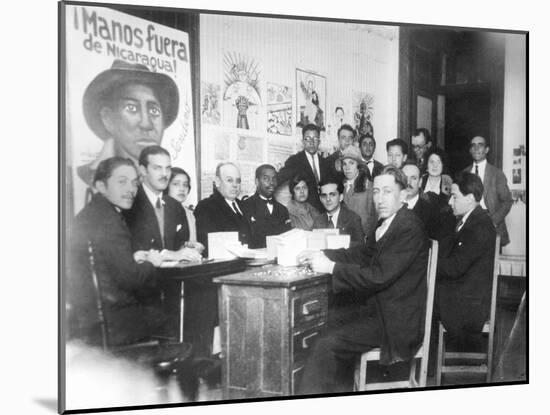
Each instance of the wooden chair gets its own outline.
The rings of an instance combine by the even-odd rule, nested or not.
[[[407,380],[382,382],[371,383],[367,383],[367,362],[380,361],[380,348],[376,348],[362,354],[355,369],[354,391],[363,391],[385,389],[422,387],[426,386],[428,368],[429,350],[431,331],[433,307],[437,267],[438,249],[438,242],[431,239],[431,247],[429,251],[429,255],[427,271],[427,295],[425,316],[424,335],[423,341],[413,359],[411,359],[409,377]],[[417,361],[420,360],[420,372],[417,379]]]
[[[489,319],[484,325],[481,332],[488,337],[487,348],[487,352],[483,353],[461,352],[447,352],[445,349],[445,335],[446,331],[441,322],[439,322],[438,345],[438,349],[436,369],[436,385],[440,387],[441,383],[442,375],[446,373],[463,374],[471,373],[472,374],[486,374],[486,382],[490,382],[491,378],[493,362],[495,323],[498,284],[499,264],[500,235],[497,235],[495,244],[493,274],[490,313]],[[452,359],[461,363],[455,365],[447,364],[447,359]],[[472,365],[463,365],[464,361],[475,361],[479,363]]]
[[[183,389],[188,385],[183,383],[179,372],[189,369],[189,359],[192,353],[192,349],[191,344],[161,339],[152,337],[149,341],[118,347],[111,346],[109,340],[108,321],[105,315],[102,298],[101,285],[95,270],[95,263],[93,249],[91,242],[88,242],[88,249],[91,274],[93,284],[97,310],[98,320],[101,332],[102,349],[114,355],[127,359],[149,368],[153,370],[159,382],[158,392],[161,397],[167,397],[167,388],[171,376],[175,376]]]

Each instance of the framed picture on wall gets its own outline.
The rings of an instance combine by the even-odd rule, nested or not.
[[[314,124],[318,126],[322,132],[326,130],[326,78],[316,73],[300,69],[296,69],[296,112],[297,127],[303,127],[309,124]]]

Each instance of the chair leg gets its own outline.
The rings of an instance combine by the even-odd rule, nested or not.
[[[366,353],[359,358],[359,364],[356,364],[355,370],[354,381],[354,391],[366,391],[367,364]]]
[[[421,385],[422,378],[422,374],[420,372],[420,377],[417,381],[416,377],[417,359],[413,357],[411,361],[410,372],[409,379],[410,387],[424,386],[426,385]]]
[[[444,330],[443,325],[439,322],[438,343],[438,347],[436,367],[436,386],[440,386],[441,384],[442,371],[442,367],[444,363],[444,353],[445,355],[444,346]]]

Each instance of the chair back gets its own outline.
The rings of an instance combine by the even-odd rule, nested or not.
[[[91,241],[88,241],[88,249],[90,268],[93,285],[94,289],[94,293],[96,302],[97,314],[101,332],[102,348],[107,351],[109,345],[107,321],[105,317],[101,292],[101,286],[95,268],[95,263],[93,247]]]
[[[419,386],[423,387],[426,386],[429,354],[433,309],[435,290],[438,254],[438,241],[434,240],[430,240],[431,244],[431,248],[429,250],[429,254],[427,272],[427,291],[426,308],[424,332],[424,336],[421,348],[422,354]]]
[[[500,241],[501,237],[497,233],[495,243],[492,286],[489,325],[487,358],[488,366],[488,381],[492,373],[493,351],[494,339],[496,312],[498,285],[499,264],[500,248]]]

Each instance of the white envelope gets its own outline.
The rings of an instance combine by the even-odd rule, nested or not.
[[[216,259],[232,259],[237,257],[227,249],[225,246],[235,244],[240,244],[238,237],[238,232],[213,232],[208,234],[208,254],[209,258]]]

